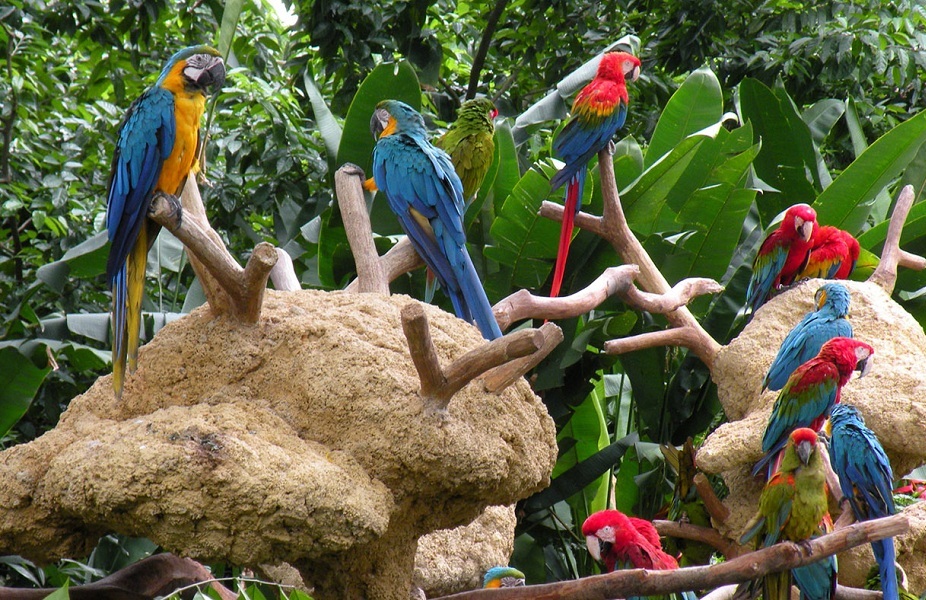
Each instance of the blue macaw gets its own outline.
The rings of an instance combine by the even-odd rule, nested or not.
[[[376,186],[385,193],[390,207],[396,214],[410,241],[449,295],[457,316],[468,322],[475,322],[484,337],[490,341],[502,335],[483,287],[467,250],[463,224],[464,201],[462,184],[448,154],[429,143],[423,117],[410,106],[397,100],[385,100],[378,103],[371,120],[371,129],[377,141],[373,154],[373,178]]]
[[[178,51],[167,62],[154,86],[145,91],[129,108],[120,127],[110,176],[107,203],[106,224],[111,245],[107,266],[107,278],[112,288],[113,364],[113,384],[116,396],[121,398],[126,371],[130,373],[136,369],[147,253],[160,228],[146,217],[152,198],[157,191],[174,197],[179,194],[190,172],[195,169],[201,117],[204,111],[206,95],[221,88],[225,80],[225,65],[217,50],[207,46],[192,46]]]
[[[815,294],[815,311],[809,312],[789,333],[783,341],[775,357],[763,382],[763,389],[780,390],[797,367],[816,356],[823,344],[834,337],[852,337],[853,329],[847,318],[850,302],[850,293],[844,285],[837,283],[827,283],[820,287]]]
[[[857,520],[862,521],[889,516],[895,513],[893,497],[893,475],[889,459],[874,433],[867,427],[857,409],[852,406],[841,404],[834,407],[829,420],[830,438],[830,462],[840,481],[840,486]],[[883,598],[897,600],[899,592],[895,568],[895,549],[891,537],[870,543],[881,574]]]

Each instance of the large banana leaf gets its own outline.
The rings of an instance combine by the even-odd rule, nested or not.
[[[644,166],[649,167],[690,135],[715,124],[720,121],[723,113],[723,98],[719,82],[713,72],[706,67],[693,72],[673,94],[659,118],[644,160]]]

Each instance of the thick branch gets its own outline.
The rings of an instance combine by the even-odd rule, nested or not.
[[[404,237],[380,258],[387,282],[391,282],[414,269],[424,265],[424,261],[413,247],[407,237]],[[344,290],[352,293],[356,293],[360,291],[359,282],[359,277],[351,282]]]
[[[730,511],[717,496],[706,475],[698,471],[693,478],[693,483],[697,490],[699,496],[703,502],[707,511],[714,523],[724,524],[729,517]]]
[[[211,587],[225,600],[235,600],[236,594],[215,581],[207,569],[193,560],[168,554],[157,554],[128,566],[94,583],[68,587],[68,595],[73,600],[122,600],[129,598],[138,600],[165,597],[177,590],[196,583],[203,583],[203,587]],[[0,588],[0,597],[9,600],[36,600],[44,598],[55,590],[49,589],[24,589]]]
[[[889,294],[893,292],[897,275],[897,267],[901,264],[906,267],[919,270],[926,268],[926,259],[900,249],[900,240],[905,221],[915,199],[915,193],[912,185],[906,185],[900,192],[890,220],[879,264],[867,281],[877,284]]]
[[[488,51],[493,36],[498,22],[509,0],[497,0],[496,4],[491,13],[487,17],[480,43],[473,61],[466,95],[466,99],[470,99],[474,98],[479,85],[479,79]]]
[[[158,193],[153,197],[149,213],[151,219],[166,228],[180,240],[190,253],[191,264],[199,277],[211,307],[218,314],[228,313],[238,320],[247,323],[255,323],[259,317],[263,294],[270,272],[278,258],[274,247],[267,243],[260,243],[255,247],[245,268],[241,268],[226,248],[220,237],[209,225],[195,178],[189,177],[183,191],[183,207],[182,214],[167,196]]]
[[[445,599],[461,600],[473,598],[555,600],[605,600],[609,598],[637,596],[653,596],[698,589],[712,589],[726,584],[743,582],[768,574],[808,564],[849,548],[906,532],[908,528],[907,518],[901,515],[864,522],[815,539],[800,545],[787,542],[746,554],[716,565],[684,568],[670,571],[625,570],[578,580],[522,587],[471,591],[443,597]]]
[[[603,201],[603,216],[599,218],[580,212],[575,219],[575,225],[592,232],[607,240],[615,249],[625,263],[638,265],[640,269],[637,279],[646,292],[663,295],[670,291],[670,286],[628,226],[621,205],[613,170],[613,162],[610,152],[606,149],[599,152],[599,167]],[[714,358],[720,346],[701,326],[684,305],[664,313],[674,330],[684,330],[677,337],[659,338],[669,341],[678,340],[698,356],[708,367],[712,366]],[[563,207],[545,201],[540,208],[540,215],[556,220],[562,221]],[[654,338],[649,338],[644,344],[652,342]]]
[[[339,207],[351,250],[354,256],[357,272],[358,292],[372,292],[389,295],[389,282],[372,238],[372,228],[362,188],[363,172],[357,165],[346,163],[335,174],[335,187]]]
[[[736,543],[730,540],[711,527],[705,527],[673,521],[655,520],[653,524],[660,535],[706,543],[725,556],[728,560],[744,553],[744,549]]]
[[[552,351],[564,338],[562,330],[556,325],[552,323],[544,323],[539,330],[543,336],[543,342],[541,348],[536,352],[528,356],[510,361],[485,373],[482,379],[486,390],[491,393],[496,393],[513,384],[548,356]]]
[[[545,343],[545,330],[527,329],[517,331],[494,340],[464,354],[452,362],[445,368],[441,367],[431,337],[427,318],[422,303],[410,302],[401,311],[402,326],[407,339],[410,353],[421,383],[420,395],[430,401],[439,409],[445,409],[453,395],[474,379],[492,370],[526,357],[532,357],[543,350]]]
[[[296,291],[301,290],[301,285],[295,272],[292,258],[282,248],[275,248],[278,259],[270,273],[270,278],[274,285],[275,289],[282,291]]]

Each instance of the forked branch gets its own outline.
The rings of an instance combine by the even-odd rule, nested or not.
[[[574,225],[600,236],[611,244],[626,264],[633,264],[639,267],[637,279],[644,291],[663,296],[671,290],[669,284],[630,229],[622,209],[614,175],[612,158],[607,148],[599,153],[599,167],[603,201],[603,216],[599,217],[580,212],[576,216]],[[605,347],[605,351],[612,354],[661,345],[677,345],[687,347],[699,357],[708,367],[712,366],[714,358],[720,346],[701,326],[689,310],[684,305],[662,311],[673,328],[664,332],[649,333],[608,342]],[[540,215],[558,221],[562,221],[563,206],[545,201],[540,207]]]
[[[149,211],[150,218],[167,229],[181,241],[189,252],[191,265],[199,278],[211,308],[218,314],[229,314],[232,318],[245,323],[253,323],[258,320],[267,279],[278,258],[274,246],[263,241],[254,248],[246,266],[242,269],[228,251],[220,236],[209,224],[195,178],[189,177],[181,195],[182,212],[178,207],[175,199],[159,193],[154,196]]]
[[[921,257],[900,249],[900,240],[905,221],[915,199],[915,193],[912,185],[906,185],[899,194],[889,224],[879,264],[867,281],[877,284],[889,294],[893,292],[896,281],[898,265],[917,270],[926,269],[926,258]]]
[[[525,329],[503,336],[461,356],[445,367],[441,367],[431,336],[427,317],[422,304],[412,301],[401,310],[401,318],[411,357],[421,383],[420,393],[435,409],[445,409],[453,395],[476,378],[500,367],[516,364],[514,369],[504,371],[504,377],[497,375],[491,380],[496,384],[501,379],[510,380],[507,384],[493,391],[498,391],[523,376],[534,364],[516,361],[523,358],[536,358],[538,362],[553,348],[546,345],[546,337],[552,333],[550,329]]]

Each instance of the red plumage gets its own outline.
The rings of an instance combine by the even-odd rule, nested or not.
[[[574,218],[581,207],[587,165],[593,156],[606,147],[625,120],[629,98],[626,86],[627,78],[636,79],[639,74],[640,60],[631,54],[619,52],[603,54],[595,76],[577,95],[572,106],[572,116],[553,143],[554,153],[564,161],[565,165],[551,180],[551,191],[567,183],[565,206],[550,296],[554,297],[559,294],[572,235]]]
[[[627,516],[616,510],[602,510],[588,517],[582,527],[582,531],[586,538],[588,548],[593,557],[603,563],[608,572],[624,566],[657,570],[670,570],[679,568],[677,561],[662,550],[658,534],[651,523],[642,519]]]
[[[808,260],[797,279],[810,278],[814,277],[819,278],[846,279],[851,273],[860,255],[860,246],[857,240],[848,232],[832,226],[821,226],[813,234]]]
[[[817,229],[816,214],[813,208],[806,204],[798,204],[790,207],[785,213],[779,228],[768,235],[760,247],[753,264],[753,272],[748,286],[746,304],[754,312],[766,302],[773,292],[782,286],[790,285],[805,265],[809,254],[813,233]]]

